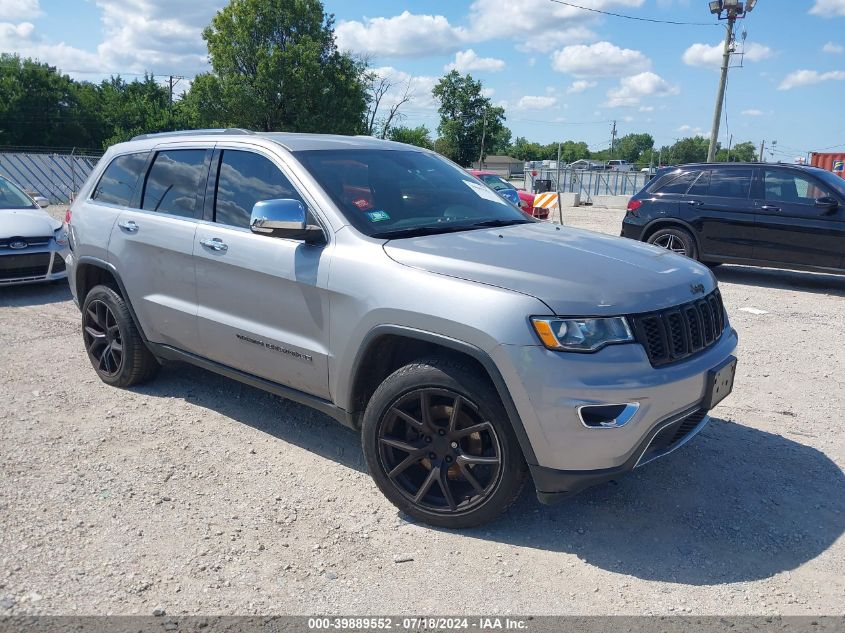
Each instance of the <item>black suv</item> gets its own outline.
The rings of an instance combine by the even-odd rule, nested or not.
[[[714,164],[694,164],[662,169],[644,188],[630,200],[622,228],[622,236],[654,244],[712,265],[729,263],[845,273],[845,180],[831,173],[817,168],[786,164],[718,163]]]

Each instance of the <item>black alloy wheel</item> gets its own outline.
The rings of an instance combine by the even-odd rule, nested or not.
[[[111,309],[103,301],[95,300],[87,304],[84,317],[83,330],[84,344],[92,361],[100,374],[109,377],[116,376],[120,371],[124,361],[124,349],[120,329],[115,316]]]
[[[390,407],[378,430],[379,456],[384,470],[402,494],[415,505],[433,512],[450,512],[469,510],[483,503],[494,488],[501,473],[501,445],[494,426],[480,414],[477,406],[457,393],[442,388],[420,388],[402,396]]]

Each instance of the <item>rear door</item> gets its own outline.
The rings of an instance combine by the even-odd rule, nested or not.
[[[217,362],[316,396],[328,398],[328,328],[329,302],[325,287],[328,276],[328,246],[310,245],[298,240],[276,238],[252,233],[248,227],[253,205],[260,200],[297,198],[308,208],[313,206],[296,190],[279,159],[258,147],[250,148],[235,144],[218,144],[212,167],[213,175],[209,190],[206,221],[200,223],[195,237],[194,258],[196,268],[199,334],[204,356]]]
[[[197,304],[193,252],[193,238],[202,209],[211,155],[210,147],[180,145],[160,146],[152,153],[137,208],[128,208],[121,213],[113,230],[109,248],[112,260],[120,274],[145,335],[153,342],[167,344],[191,352],[197,352],[199,347],[196,323]]]
[[[755,239],[755,208],[750,193],[754,171],[752,167],[720,167],[703,171],[682,201],[682,214],[698,229],[700,257],[707,261],[708,256],[715,258],[752,258]]]
[[[649,218],[653,220],[665,217],[687,219],[684,209],[681,204],[686,193],[699,176],[699,171],[688,169],[675,171],[664,175],[654,183],[650,183],[647,190],[652,196],[649,202]]]
[[[780,167],[766,167],[758,170],[758,178],[755,184],[755,204],[757,208],[758,240],[754,250],[755,258],[768,262],[834,268],[842,267],[845,256],[845,208],[841,205],[833,210],[816,207],[816,199],[823,197],[839,197],[810,175]]]

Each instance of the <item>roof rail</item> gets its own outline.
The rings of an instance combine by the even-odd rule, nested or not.
[[[216,129],[207,129],[185,130],[145,134],[137,135],[131,139],[132,141],[155,138],[161,138],[200,135],[247,135],[256,134],[253,131],[239,128],[220,128]]]

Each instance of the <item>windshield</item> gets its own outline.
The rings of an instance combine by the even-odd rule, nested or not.
[[[513,185],[497,175],[487,174],[483,174],[479,176],[482,181],[494,190],[499,191],[507,189],[517,189]]]
[[[388,238],[475,229],[484,226],[502,226],[533,221],[466,172],[443,158],[426,152],[398,150],[314,150],[294,153],[296,157],[314,177],[353,226],[368,236]]]
[[[33,200],[28,197],[21,189],[11,182],[0,176],[0,209],[10,209],[31,208],[35,206]]]

